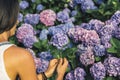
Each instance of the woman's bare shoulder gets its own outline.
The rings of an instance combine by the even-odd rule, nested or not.
[[[15,61],[19,62],[20,64],[20,62],[23,63],[24,61],[28,61],[34,58],[32,56],[30,53],[30,52],[23,48],[15,46],[13,46],[9,48],[5,53],[7,53],[6,56],[8,58],[11,60],[12,59]]]

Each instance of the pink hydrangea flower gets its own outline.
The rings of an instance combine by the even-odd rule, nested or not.
[[[40,21],[47,26],[51,26],[54,25],[54,21],[56,20],[56,13],[52,10],[48,9],[43,11],[40,13]]]
[[[35,36],[34,35],[34,31],[33,27],[29,24],[22,24],[18,29],[16,35],[17,38],[19,42],[22,42],[23,40],[26,36],[27,35]]]

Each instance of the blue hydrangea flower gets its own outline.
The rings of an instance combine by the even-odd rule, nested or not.
[[[97,45],[93,47],[93,49],[95,56],[102,56],[106,54],[106,50],[104,46],[102,45]]]
[[[79,26],[81,27],[88,30],[92,30],[93,28],[94,27],[87,23],[83,23]]]
[[[89,10],[93,10],[98,8],[94,5],[94,4],[92,0],[86,0],[82,3],[81,4],[81,9],[84,11]]]
[[[49,33],[47,29],[43,29],[40,34],[39,37],[40,40],[44,40],[48,38],[47,37],[48,33]]]
[[[56,48],[61,49],[65,47],[69,42],[68,36],[63,33],[58,33],[54,35],[51,39],[50,44],[53,44],[51,45],[58,47]]]
[[[115,76],[115,77],[119,75],[120,75],[120,63],[119,65],[120,59],[119,58],[113,57],[109,57],[105,59],[104,64],[106,71],[109,76]]]
[[[58,24],[58,28],[59,27],[62,29],[65,34],[68,34],[66,33],[70,30],[69,29],[74,27],[74,24],[72,22],[68,22],[64,24],[62,25],[64,26],[59,26]]]
[[[23,14],[21,13],[19,13],[18,17],[18,21],[21,22],[23,21]]]
[[[71,15],[72,17],[77,15],[78,11],[74,10],[71,12]]]
[[[68,8],[66,8],[62,10],[64,11],[62,12],[67,12],[68,14],[72,11]]]
[[[39,11],[43,10],[44,8],[45,7],[41,4],[39,4],[38,6],[37,4],[36,10]]]
[[[57,20],[63,23],[68,21],[69,17],[69,14],[68,13],[64,11],[61,11],[57,13]]]
[[[81,4],[82,3],[86,1],[84,0],[74,0],[77,4]]]
[[[106,72],[104,65],[100,62],[96,62],[98,63],[94,63],[92,67],[90,68],[90,72],[91,74],[94,78],[94,80],[103,80],[105,78]]]
[[[49,51],[45,52],[38,53],[39,58],[50,61],[52,58],[53,60],[53,57]]]
[[[48,28],[49,34],[50,35],[55,35],[57,33],[64,33],[62,29],[61,28],[56,26],[53,26]],[[64,26],[62,24],[58,26]]]
[[[69,71],[71,72],[67,73],[66,77],[65,75],[65,80],[75,80],[74,75],[74,71]]]
[[[19,3],[20,9],[24,9],[23,10],[29,7],[29,3],[26,1],[22,1]]]
[[[24,46],[28,48],[32,48],[33,44],[36,42],[38,42],[37,38],[34,36],[26,35],[24,39],[23,38],[23,42]]]
[[[74,77],[75,79],[73,80],[85,80],[86,72],[84,71],[85,70],[79,67],[77,67],[74,71]]]
[[[24,19],[24,22],[29,24],[34,25],[38,24],[39,22],[40,17],[39,14],[27,14]]]
[[[57,33],[63,33],[67,34],[67,32],[68,32],[70,28],[74,27],[74,24],[71,22],[66,22],[68,23],[58,25],[56,26],[49,27],[48,30],[50,35],[53,35]]]

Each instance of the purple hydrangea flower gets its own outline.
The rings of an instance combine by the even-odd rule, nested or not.
[[[96,19],[92,19],[91,21],[90,19],[89,26],[91,26],[93,30],[95,30],[98,34],[99,32],[99,30],[104,26],[104,22],[101,21]]]
[[[16,36],[19,42],[23,42],[23,39],[28,35],[34,36],[34,31],[33,27],[29,24],[22,24],[18,29],[16,33]]]
[[[32,48],[34,43],[39,41],[37,39],[35,36],[27,35],[24,37],[22,44],[23,43],[25,47],[30,48]]]
[[[39,4],[38,6],[37,4],[36,10],[39,11],[43,10],[44,8],[45,7],[41,4]]]
[[[72,17],[77,15],[78,12],[75,10],[74,9],[71,13],[71,15]]]
[[[94,80],[103,80],[105,78],[106,72],[104,65],[100,62],[96,62],[98,63],[94,63],[92,67],[90,68],[90,72],[91,74],[94,78]]]
[[[119,39],[120,39],[120,27],[117,27],[115,31],[114,36]]]
[[[57,13],[57,20],[63,23],[68,21],[69,17],[69,14],[68,13],[64,11],[61,11]]]
[[[47,70],[49,63],[49,61],[42,59],[39,58],[40,61],[36,64],[37,66],[37,70],[36,68],[37,73],[45,72]]]
[[[19,4],[20,8],[24,10],[25,9],[29,7],[29,3],[26,1],[21,1]]]
[[[112,25],[105,25],[105,26],[101,28],[99,32],[100,36],[109,35],[113,35],[115,31],[116,28]]]
[[[40,40],[44,40],[48,38],[47,37],[48,33],[49,33],[47,29],[43,29],[40,34],[39,37]]]
[[[71,12],[69,8],[65,8],[64,10],[63,8],[63,12],[67,12],[69,14]]]
[[[70,71],[72,72],[67,73],[66,77],[65,75],[65,80],[75,80],[74,75],[74,71]]]
[[[32,25],[37,25],[39,22],[39,18],[40,18],[39,14],[27,14],[24,19],[24,22]]]
[[[113,16],[112,16],[110,20],[112,20],[113,23],[116,23],[117,26],[120,22],[120,11],[116,11]]]
[[[86,32],[86,30],[80,27],[76,26],[74,28],[70,28],[68,32],[68,36],[72,39],[74,39],[72,40],[76,43],[80,41],[84,41],[83,36]]]
[[[85,1],[81,3],[81,9],[84,11],[89,10],[93,10],[98,8],[94,5],[94,4],[92,0],[85,0]]]
[[[73,27],[75,28],[70,28],[70,29],[68,33],[69,37],[70,37],[75,41],[73,42],[77,42],[81,41],[87,45],[92,46],[96,44],[99,44],[100,42],[100,40],[98,34],[97,35],[96,31],[92,30],[87,30],[80,27]]]
[[[73,80],[85,80],[86,72],[84,71],[85,70],[79,67],[77,67],[74,71],[74,77],[75,79]]]
[[[53,57],[49,51],[45,52],[38,53],[38,56],[42,59],[44,59],[50,61],[52,58],[53,60]]]
[[[57,47],[59,49],[65,48],[63,47],[65,46],[69,43],[69,39],[68,39],[67,35],[66,35],[63,33],[58,33],[54,35],[51,39],[50,44],[52,44],[52,45]]]
[[[100,39],[98,35],[95,30],[90,30],[85,33],[87,34],[84,34],[82,38],[83,38],[84,41],[82,42],[85,42],[86,45],[93,46],[97,44],[100,44]]]
[[[106,50],[104,46],[102,45],[97,45],[93,47],[93,49],[95,56],[102,56],[106,54]]]
[[[84,53],[81,54],[79,60],[80,58],[80,62],[84,65],[87,66],[94,63],[95,59],[94,58],[93,52],[92,52],[91,48],[87,48],[89,49]]]
[[[18,17],[18,21],[21,22],[23,21],[23,14],[21,13],[19,13]]]
[[[105,36],[101,36],[101,44],[104,45],[105,48],[110,48],[111,46],[110,40],[112,37],[112,35],[103,35]]]
[[[119,58],[113,57],[109,57],[105,59],[104,64],[106,71],[109,76],[115,76],[115,77],[119,75],[120,75],[120,63],[119,65],[120,59]]]

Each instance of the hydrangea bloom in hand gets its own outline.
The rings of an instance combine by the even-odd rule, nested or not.
[[[56,20],[56,14],[53,10],[49,9],[45,10],[43,10],[40,14],[40,21],[47,26],[51,26],[54,25],[54,21]]]

